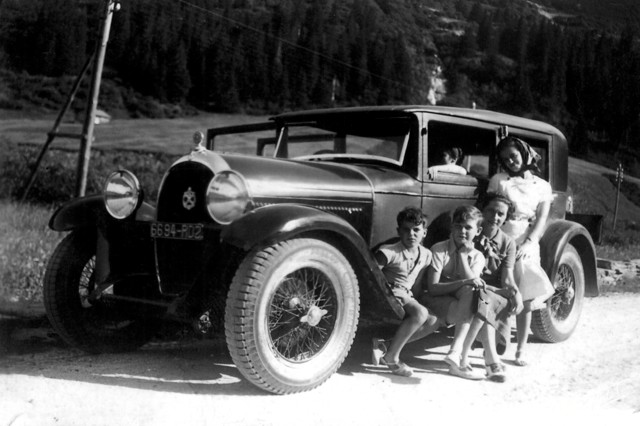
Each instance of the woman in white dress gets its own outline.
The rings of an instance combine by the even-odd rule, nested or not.
[[[525,366],[526,362],[523,356],[531,322],[531,311],[545,307],[544,302],[554,293],[554,289],[548,277],[540,264],[540,250],[539,241],[543,234],[553,196],[550,184],[545,180],[537,176],[539,170],[536,164],[540,157],[527,143],[513,136],[508,136],[499,142],[497,147],[498,163],[504,171],[493,176],[489,183],[488,192],[497,192],[507,197],[515,205],[515,213],[505,223],[501,229],[516,241],[517,247],[516,264],[514,270],[514,275],[524,302],[524,309],[516,318],[518,342],[515,359],[516,365]]]

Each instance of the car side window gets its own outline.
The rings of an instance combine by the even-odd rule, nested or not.
[[[476,184],[478,179],[488,179],[489,175],[490,155],[491,147],[495,145],[496,133],[494,129],[476,127],[434,120],[430,120],[428,124],[428,179],[435,181],[441,181],[446,182],[455,181],[461,184]],[[433,173],[434,169],[438,173]]]

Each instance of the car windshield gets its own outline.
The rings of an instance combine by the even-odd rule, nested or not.
[[[397,165],[402,165],[410,136],[411,118],[406,116],[400,117],[351,117],[339,116],[341,118],[323,119],[302,123],[284,123],[278,127],[274,122],[209,129],[208,134],[208,147],[218,152],[295,159],[299,160],[318,161],[328,160],[341,161],[355,160],[360,161],[380,161]]]
[[[363,121],[355,120],[351,122],[342,119],[339,123],[329,121],[289,125],[283,128],[280,140],[275,151],[275,156],[304,160],[338,159],[343,158],[384,161],[398,165],[402,163],[409,137],[410,123],[408,118],[390,118]]]

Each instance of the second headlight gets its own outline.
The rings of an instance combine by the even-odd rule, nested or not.
[[[206,199],[207,209],[211,217],[217,222],[224,225],[229,224],[240,216],[245,213],[251,201],[248,186],[243,176],[236,172],[231,170],[227,170],[218,173],[211,181],[207,189]]]

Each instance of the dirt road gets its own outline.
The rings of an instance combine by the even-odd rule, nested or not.
[[[369,331],[360,332],[344,365],[328,382],[313,391],[295,395],[279,396],[265,394],[244,380],[231,362],[222,341],[207,340],[149,344],[137,352],[121,355],[87,355],[65,347],[44,328],[14,330],[8,353],[0,357],[0,425],[168,425],[351,425],[462,424],[496,424],[503,421],[520,424],[640,424],[640,294],[617,293],[586,300],[580,326],[570,340],[559,344],[533,343],[529,345],[529,367],[517,367],[512,364],[513,347],[502,357],[507,365],[508,381],[502,384],[487,381],[473,382],[449,376],[442,361],[450,337],[443,333],[408,346],[403,355],[405,360],[419,369],[413,378],[397,377],[369,364]],[[480,367],[482,349],[475,349],[473,361]]]

